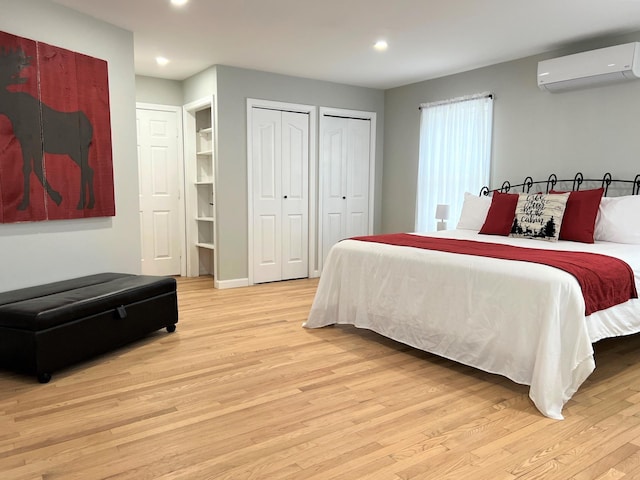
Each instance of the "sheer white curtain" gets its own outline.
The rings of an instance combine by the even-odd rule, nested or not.
[[[435,211],[438,204],[448,204],[450,208],[448,228],[455,228],[460,216],[465,190],[477,194],[481,187],[488,184],[490,171],[493,103],[493,97],[487,93],[421,105],[419,161],[415,231],[420,232],[436,231]]]

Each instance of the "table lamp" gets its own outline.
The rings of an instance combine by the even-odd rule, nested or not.
[[[437,231],[446,230],[447,225],[446,221],[449,217],[449,210],[450,206],[447,204],[438,204],[436,210],[435,218],[438,219],[437,227]]]

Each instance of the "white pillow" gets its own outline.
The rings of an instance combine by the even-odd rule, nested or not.
[[[618,197],[603,197],[601,200],[595,226],[594,236],[595,240],[629,244],[640,244],[640,195],[629,195]]]
[[[473,230],[479,231],[482,227],[485,221],[489,208],[491,205],[491,197],[482,195],[480,196],[465,192],[462,210],[460,218],[456,228],[458,229]]]

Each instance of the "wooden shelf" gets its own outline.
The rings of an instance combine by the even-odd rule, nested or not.
[[[187,275],[194,276],[205,274],[214,274],[215,267],[214,263],[215,243],[216,234],[215,229],[217,223],[215,219],[215,172],[214,157],[216,148],[214,144],[213,113],[213,104],[207,98],[186,106],[185,141],[189,141],[187,150],[189,157],[184,159],[188,167],[187,173],[189,178],[187,218],[193,219],[188,222],[188,241],[189,247]]]

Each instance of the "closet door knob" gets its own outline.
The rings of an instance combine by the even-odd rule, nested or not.
[[[284,199],[287,199],[288,198],[286,194],[284,197]]]
[[[342,199],[346,199],[346,196],[343,196]]]

